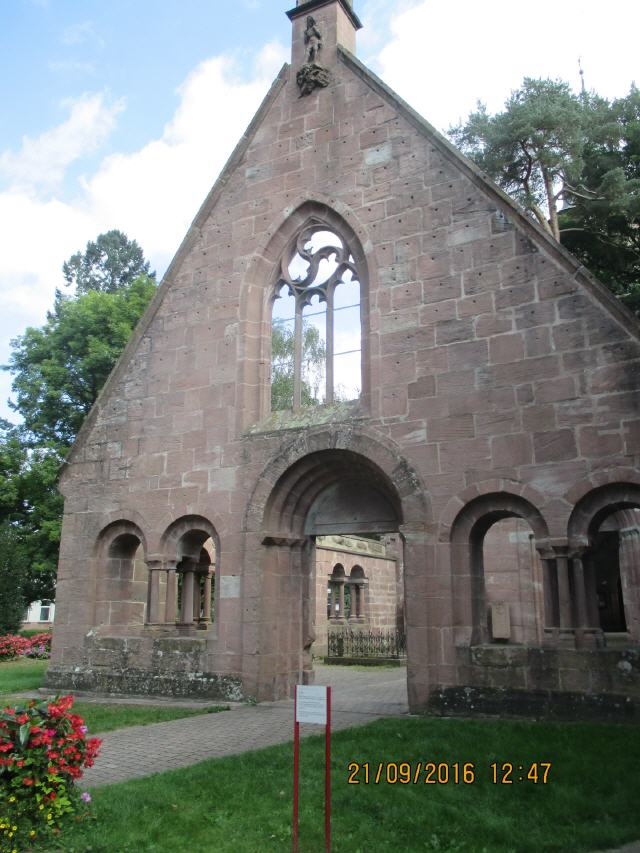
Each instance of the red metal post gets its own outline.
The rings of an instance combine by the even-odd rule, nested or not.
[[[327,709],[326,732],[325,755],[325,835],[326,853],[330,853],[331,847],[331,687],[327,686]]]
[[[294,688],[294,768],[293,772],[294,776],[293,783],[293,819],[292,842],[293,853],[298,853],[299,847],[299,724],[297,720],[297,685]]]

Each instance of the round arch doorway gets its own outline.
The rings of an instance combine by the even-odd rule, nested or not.
[[[249,683],[255,684],[256,694],[261,700],[290,696],[293,684],[313,681],[312,653],[316,635],[315,615],[324,609],[318,605],[315,574],[317,537],[352,535],[373,540],[395,533],[405,574],[400,595],[405,613],[406,602],[412,602],[414,615],[410,628],[423,626],[427,615],[420,615],[420,603],[411,588],[427,561],[425,531],[429,510],[418,479],[397,456],[378,454],[375,462],[364,454],[335,446],[291,458],[264,498],[260,532],[256,531],[257,558],[254,564],[258,574],[261,594],[257,607],[259,616],[245,634],[258,653],[253,659],[257,665]]]

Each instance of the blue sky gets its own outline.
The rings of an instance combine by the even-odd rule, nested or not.
[[[290,23],[284,13],[289,5],[278,0],[108,0],[0,0],[0,363],[7,362],[9,339],[43,322],[61,278],[62,262],[105,229],[119,228],[138,240],[160,274],[164,271],[200,204],[290,50]],[[355,0],[354,7],[366,25],[359,38],[358,56],[441,130],[468,114],[479,97],[496,111],[525,75],[561,77],[578,86],[577,61],[581,55],[588,85],[610,97],[626,93],[634,76],[640,81],[636,42],[640,26],[640,4],[626,0],[609,0],[606,17],[584,0],[538,0],[534,16],[527,5],[501,0],[481,4],[474,0],[443,4],[437,0]],[[0,417],[15,417],[4,404],[10,392],[10,376],[0,373]]]

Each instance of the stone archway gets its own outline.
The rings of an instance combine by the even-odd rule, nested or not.
[[[576,503],[568,523],[568,538],[573,551],[574,563],[581,565],[584,575],[584,617],[591,627],[599,631],[624,634],[635,643],[640,639],[640,484],[626,481],[601,485],[588,492]],[[614,624],[608,624],[607,620],[613,618]],[[602,541],[607,536],[609,543]]]
[[[405,551],[405,600],[413,618],[408,618],[409,669],[426,661],[427,651],[421,648],[413,661],[410,648],[419,648],[430,616],[424,596],[420,596],[421,582],[432,561],[427,551],[430,507],[418,477],[391,446],[350,428],[348,435],[332,429],[307,435],[271,464],[258,483],[247,513],[247,554],[245,565],[245,603],[248,577],[259,577],[259,594],[255,600],[255,620],[245,623],[245,683],[260,699],[286,697],[294,684],[313,679],[310,652],[314,639],[315,590],[313,580],[316,535],[339,529],[342,533],[401,533]],[[449,617],[440,610],[438,618],[443,622]],[[423,670],[415,682],[425,681]],[[258,654],[246,655],[253,648]]]

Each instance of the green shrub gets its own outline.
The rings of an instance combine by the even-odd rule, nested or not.
[[[69,696],[39,703],[34,699],[24,707],[18,706],[6,707],[0,711],[0,853],[13,853],[45,838],[57,835],[68,818],[83,812],[91,797],[81,792],[76,783],[82,776],[83,768],[92,766],[102,742],[95,738],[86,739],[87,729],[80,717],[70,712],[74,699]]]

